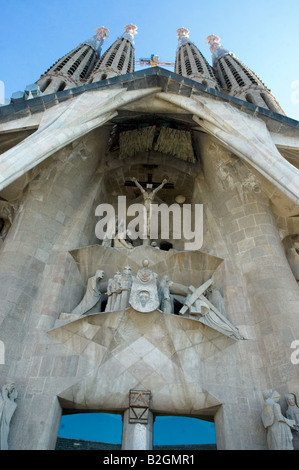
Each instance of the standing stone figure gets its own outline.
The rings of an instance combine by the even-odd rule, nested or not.
[[[122,283],[124,282],[123,278],[124,276],[124,272],[123,274],[119,271],[117,271],[112,278],[108,279],[107,294],[108,298],[105,310],[105,312],[112,311],[116,311],[127,307],[122,307],[124,302],[122,294]],[[125,270],[128,268],[126,266]]]
[[[173,313],[174,311],[174,306],[173,297],[170,293],[170,289],[173,285],[173,282],[169,279],[168,275],[164,275],[160,281],[159,280],[158,288],[158,292],[160,304],[160,309],[165,313]]]
[[[103,270],[97,270],[94,276],[88,279],[87,286],[85,294],[83,298],[76,308],[71,312],[74,315],[78,315],[80,316],[89,313],[91,313],[91,309],[95,310],[100,309],[100,305],[102,293],[100,286],[100,282],[101,282],[105,274]]]
[[[17,406],[15,400],[17,397],[17,392],[14,383],[10,383],[6,384],[2,387],[2,394],[0,394],[0,450],[8,450],[8,436],[9,432],[10,422],[15,411]]]
[[[294,448],[295,450],[299,450],[299,407],[298,407],[296,398],[295,394],[291,393],[288,393],[284,395],[288,406],[285,413],[287,418],[295,421],[295,428],[293,434],[293,442]]]
[[[298,427],[298,431],[299,429],[299,407],[298,407],[295,394],[291,393],[287,393],[285,396],[287,403],[288,407],[286,411],[286,417],[295,421],[295,422]]]
[[[131,267],[129,266],[125,266],[123,270],[122,276],[121,279],[121,296],[120,309],[124,309],[130,306],[129,303],[129,299],[133,280],[131,272]]]
[[[122,309],[121,308],[121,297],[122,289],[121,287],[122,275],[120,271],[117,271],[114,276],[114,281],[112,285],[113,291],[113,304],[112,308],[114,311]]]
[[[108,281],[107,288],[107,293],[106,291],[107,297],[107,301],[105,309],[105,313],[106,312],[112,311],[113,301],[113,296],[114,292],[113,290],[114,278],[110,278]]]
[[[267,391],[263,393],[264,397],[264,405],[262,413],[262,422],[267,431],[267,442],[269,450],[294,450],[291,428],[294,428],[295,422],[293,419],[289,419],[283,416],[281,410],[279,403],[280,395],[276,390],[271,392]]]

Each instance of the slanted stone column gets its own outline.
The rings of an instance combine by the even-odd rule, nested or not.
[[[48,332],[54,325],[61,311],[73,308],[80,299],[84,288],[77,267],[68,250],[93,240],[94,234],[94,225],[89,222],[93,217],[93,207],[94,195],[90,188],[97,187],[101,181],[93,178],[97,168],[102,149],[106,144],[106,130],[99,129],[55,154],[44,167],[37,178],[30,183],[22,201],[22,205],[1,248],[0,260],[1,328],[1,339],[5,344],[5,364],[1,367],[2,383],[14,381],[18,390],[18,409],[12,423],[9,446],[13,450],[48,450],[54,448],[58,430],[61,411],[56,395],[59,389],[64,389],[77,375],[78,359],[71,355],[67,357],[65,352],[49,339]],[[30,433],[24,432],[24,422],[30,429]],[[55,355],[49,352],[55,349]]]
[[[152,450],[153,430],[153,415],[149,408],[150,392],[143,390],[130,390],[130,408],[126,410],[124,414],[123,425],[122,450]]]
[[[239,159],[219,145],[210,137],[206,136],[202,138],[201,156],[203,164],[204,182],[209,193],[212,210],[217,221],[217,229],[222,235],[222,245],[213,247],[218,255],[224,257],[222,285],[230,321],[237,326],[243,325],[248,334],[247,340],[238,344],[241,380],[236,394],[231,394],[223,387],[221,399],[224,404],[215,422],[218,436],[217,447],[221,449],[259,449],[264,442],[266,447],[265,434],[261,422],[261,414],[263,403],[263,390],[268,389],[276,389],[282,395],[290,390],[298,394],[298,366],[291,363],[291,342],[299,338],[298,316],[299,302],[299,292],[296,280],[287,261],[270,202],[263,189],[262,183],[249,168]]]

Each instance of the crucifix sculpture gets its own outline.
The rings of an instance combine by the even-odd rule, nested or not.
[[[164,187],[168,189],[169,188],[173,188],[173,184],[168,183],[168,179],[163,179],[162,183],[157,183],[152,181],[152,174],[148,174],[148,181],[144,182],[138,182],[135,177],[131,178],[130,181],[126,181],[126,185],[134,185],[141,191],[143,198],[146,213],[145,215],[146,219],[145,221],[147,229],[147,243],[150,238],[150,229],[151,211],[151,207],[154,199],[158,191]]]
[[[149,241],[150,237],[150,230],[151,210],[151,206],[157,192],[164,187],[167,182],[167,179],[164,179],[160,185],[154,189],[152,189],[152,185],[150,184],[149,184],[145,187],[148,189],[144,189],[142,185],[138,182],[136,178],[134,178],[130,179],[134,182],[137,187],[141,192],[143,196],[144,204],[146,212],[146,216],[147,238]]]

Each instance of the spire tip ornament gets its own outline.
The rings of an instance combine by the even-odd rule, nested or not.
[[[221,40],[219,36],[213,34],[208,36],[207,36],[206,40],[207,38],[206,44],[210,45],[210,49],[212,53],[216,48],[221,46],[220,41]]]
[[[124,33],[124,37],[129,37],[129,39],[134,40],[134,35],[138,34],[137,31],[138,27],[137,26],[132,24],[129,24],[124,27],[125,32]]]
[[[178,29],[177,30],[177,35],[176,35],[179,39],[179,41],[183,39],[184,38],[189,38],[189,35],[190,31],[186,28],[182,27]]]
[[[206,37],[206,44],[210,45],[210,50],[212,54],[212,58],[213,66],[215,66],[218,60],[223,56],[227,54],[231,54],[229,50],[225,49],[221,44],[220,42],[221,40],[219,36],[213,34]]]
[[[103,43],[105,38],[109,37],[108,32],[109,34],[109,29],[103,26],[101,27],[96,29],[95,31],[97,39],[102,43]]]

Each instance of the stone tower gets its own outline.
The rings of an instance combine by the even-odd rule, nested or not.
[[[125,31],[121,37],[117,39],[105,53],[97,62],[92,73],[91,82],[94,82],[119,75],[134,72],[135,67],[134,58],[134,35],[137,34],[137,26],[130,24],[125,26]]]
[[[43,94],[49,94],[72,88],[83,84],[86,79],[88,78],[101,54],[101,47],[109,31],[103,27],[97,29],[95,35],[90,39],[82,43],[60,59],[45,72],[36,82]]]
[[[213,67],[221,84],[221,88],[226,91],[231,95],[253,104],[273,111],[281,114],[285,114],[277,101],[270,91],[255,74],[232,53],[221,46],[219,37],[215,35],[211,35],[207,37],[207,42],[211,47]]]
[[[134,72],[133,34],[137,28],[132,26],[99,57],[102,39],[96,36],[56,63],[38,82],[43,94],[22,97],[0,108],[0,214],[1,241],[0,256],[0,335],[1,407],[6,406],[10,420],[2,421],[8,449],[54,449],[62,413],[96,412],[121,413],[123,420],[123,449],[152,449],[153,420],[159,415],[191,416],[215,422],[217,450],[267,450],[270,422],[262,411],[265,404],[270,409],[279,392],[281,412],[285,417],[287,405],[284,394],[299,396],[298,366],[299,312],[299,123],[285,116],[279,107],[273,109],[258,98],[271,95],[259,80],[214,38],[212,42],[213,64],[209,65],[184,32],[176,55],[176,74],[157,66]],[[294,430],[286,422],[288,441],[279,445],[299,447]]]
[[[175,72],[212,88],[218,89],[217,80],[213,69],[196,46],[189,39],[189,31],[185,28],[179,28],[177,31],[177,35],[179,39],[176,55]]]

